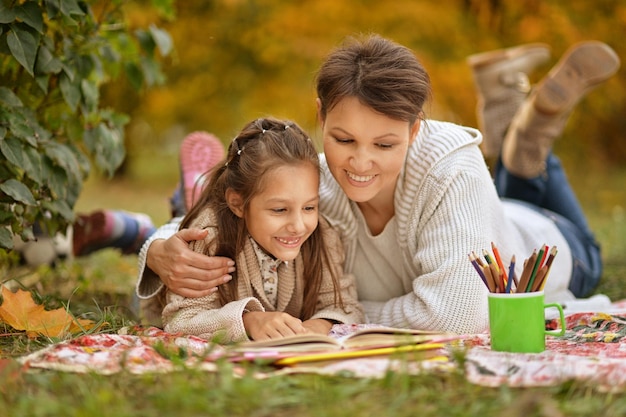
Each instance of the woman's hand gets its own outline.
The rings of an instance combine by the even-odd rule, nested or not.
[[[247,333],[252,340],[262,340],[273,339],[307,333],[309,331],[303,325],[302,321],[284,312],[262,312],[256,311],[244,313],[243,318],[243,322]]]
[[[205,296],[217,291],[216,287],[233,279],[229,274],[235,270],[234,263],[231,259],[222,257],[211,257],[195,252],[189,248],[189,242],[204,239],[209,231],[198,229],[182,229],[168,239],[160,239],[153,241],[147,252],[146,259],[146,266],[159,276],[166,287],[173,292],[185,297],[195,298]]]

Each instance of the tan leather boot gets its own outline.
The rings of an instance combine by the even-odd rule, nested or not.
[[[478,96],[476,109],[478,126],[483,134],[482,151],[486,159],[495,159],[500,155],[501,145],[508,127],[519,107],[526,98],[530,90],[530,85],[527,74],[549,59],[550,55],[550,50],[548,46],[540,43],[534,43],[472,55],[467,58],[467,62],[471,69]]]
[[[502,162],[510,173],[523,178],[535,178],[545,171],[545,162],[552,148],[554,140],[561,134],[569,116],[575,106],[585,94],[615,74],[619,68],[620,61],[616,53],[606,44],[596,41],[589,41],[579,43],[571,47],[544,79],[539,82],[517,112],[505,137],[502,150]]]

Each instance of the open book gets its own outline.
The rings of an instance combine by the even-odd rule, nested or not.
[[[278,365],[289,365],[299,362],[345,359],[358,357],[388,355],[403,353],[433,350],[442,348],[444,342],[459,338],[452,334],[419,330],[393,328],[385,327],[372,327],[359,330],[346,336],[338,338],[317,334],[310,334],[291,336],[283,338],[260,341],[251,341],[238,344],[231,350],[251,359],[264,358],[270,360],[274,359]]]
[[[398,346],[421,343],[438,339],[449,338],[451,334],[418,330],[383,327],[364,328],[344,337],[339,338],[318,334],[304,334],[269,340],[244,342],[237,345],[235,349],[239,351],[271,350],[280,352],[323,351],[346,349],[357,349]]]

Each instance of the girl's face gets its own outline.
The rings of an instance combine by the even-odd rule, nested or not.
[[[406,121],[399,121],[374,111],[354,97],[345,97],[327,114],[325,120],[321,120],[323,137],[324,151],[329,169],[349,199],[358,203],[381,204],[392,203],[396,182],[406,157],[409,145],[413,142],[419,128],[419,121],[411,126]]]
[[[285,261],[290,261],[296,258],[302,245],[313,232],[318,225],[319,185],[319,174],[317,168],[308,162],[303,164],[281,166],[268,172],[264,181],[265,186],[263,191],[252,198],[245,214],[238,208],[233,210],[240,218],[244,216],[249,234],[264,250],[276,258]]]

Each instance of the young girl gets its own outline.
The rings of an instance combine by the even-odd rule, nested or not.
[[[356,299],[356,292],[353,278],[342,274],[343,251],[337,235],[319,215],[319,162],[317,153],[309,138],[295,123],[267,118],[250,122],[232,142],[224,164],[215,169],[200,198],[182,221],[181,228],[196,228],[209,230],[206,238],[189,244],[194,251],[208,255],[225,256],[236,260],[239,268],[232,274],[233,279],[211,295],[199,298],[186,298],[168,291],[162,317],[165,331],[192,334],[208,339],[219,335],[221,342],[268,339],[310,332],[327,334],[333,323],[357,323],[365,320]]]

